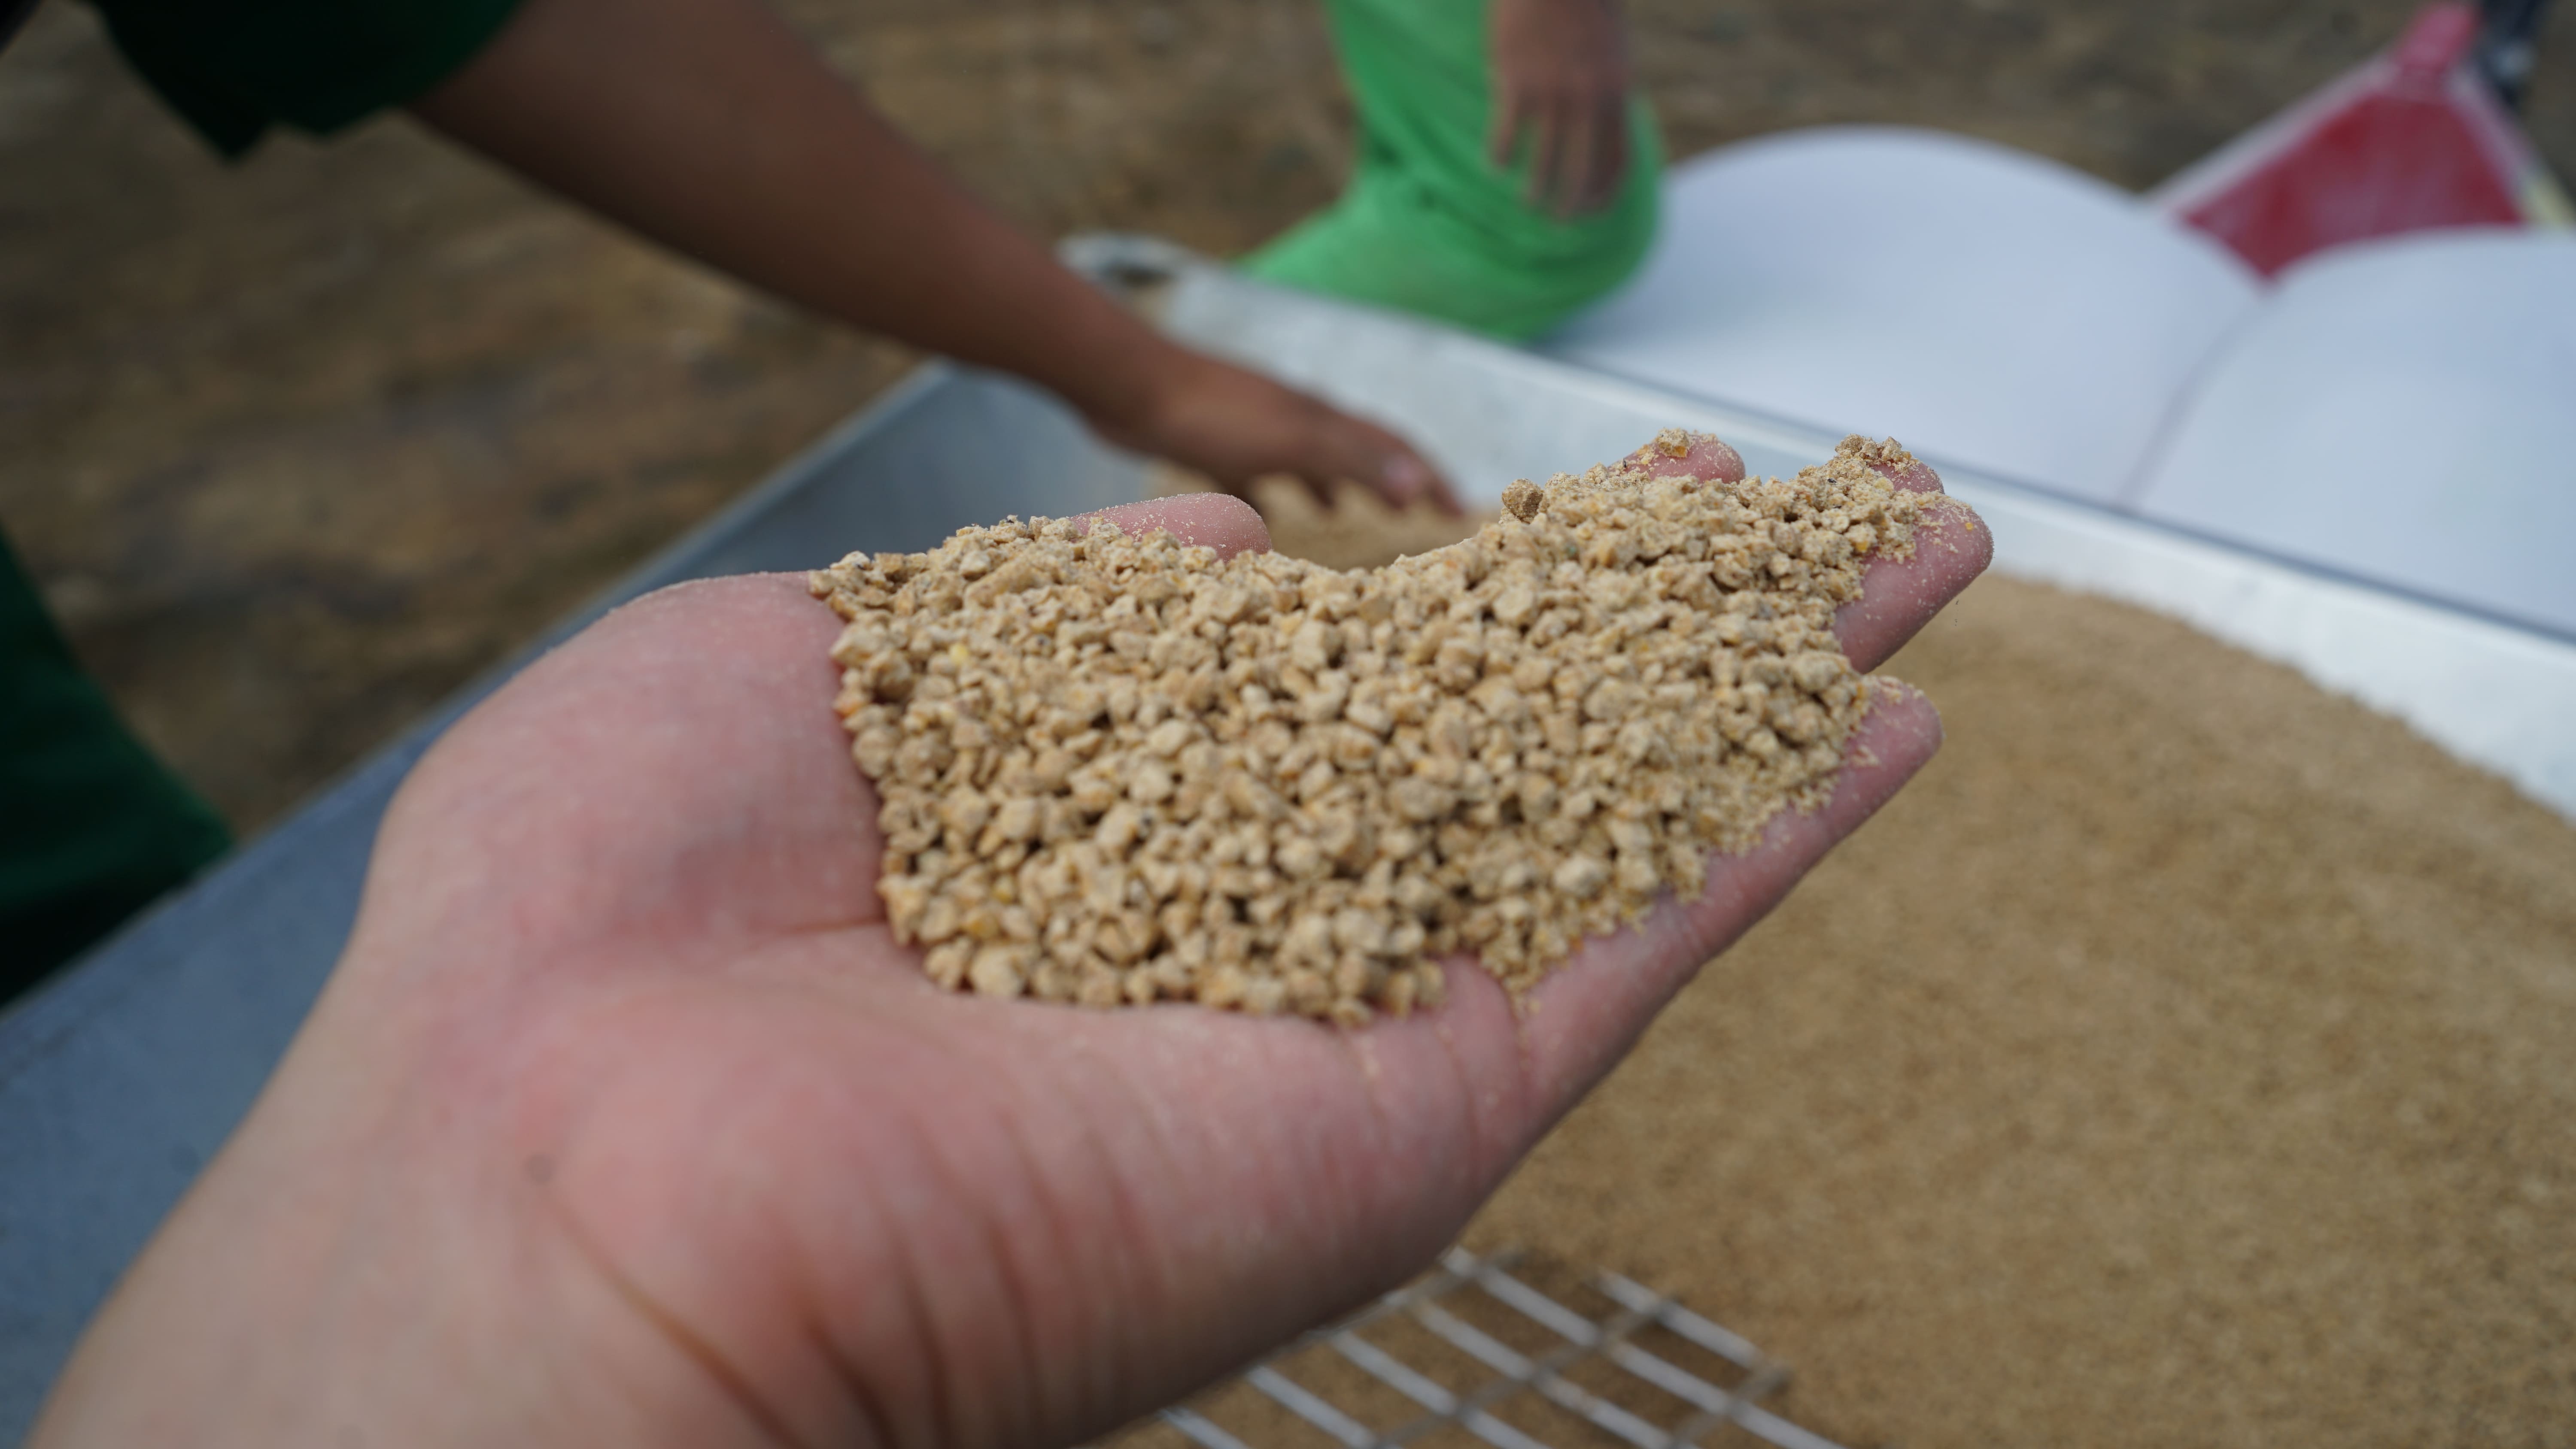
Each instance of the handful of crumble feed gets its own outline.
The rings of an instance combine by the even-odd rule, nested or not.
[[[1468,540],[1374,570],[1341,572],[1267,552],[1224,558],[1160,531],[1129,536],[1105,521],[1019,520],[961,530],[929,554],[853,554],[809,582],[847,623],[831,654],[845,672],[835,706],[879,795],[886,847],[879,889],[898,940],[926,948],[925,971],[942,987],[1104,1006],[1170,1000],[1355,1023],[1438,1003],[1441,954],[1472,951],[1508,989],[1523,991],[1588,936],[1639,918],[1665,888],[1696,896],[1709,852],[1747,849],[1779,811],[1823,803],[1868,689],[1830,631],[1836,607],[1857,598],[1866,561],[1909,552],[1920,501],[1886,481],[1912,459],[1894,444],[1845,439],[1831,459],[1784,481],[1649,477],[1646,462],[1687,455],[1690,437],[1671,429],[1624,463],[1507,489],[1504,513]]]

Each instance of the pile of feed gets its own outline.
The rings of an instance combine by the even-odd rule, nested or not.
[[[928,974],[950,987],[1106,1005],[1173,999],[1358,1022],[1378,1008],[1402,1014],[1440,989],[1425,955],[1471,950],[1508,986],[1525,986],[1589,935],[1639,916],[1665,887],[1697,892],[1707,851],[1745,847],[1780,810],[1820,802],[1868,695],[1830,630],[1869,557],[1908,550],[1919,503],[1883,478],[1911,462],[1899,449],[1854,439],[1792,480],[1653,477],[1654,456],[1685,457],[1689,440],[1673,431],[1622,463],[1511,490],[1505,515],[1451,548],[1348,574],[1272,552],[1220,558],[1166,535],[1044,519],[963,530],[930,554],[854,555],[811,581],[848,624],[832,652],[846,672],[837,707],[879,792],[887,852],[880,888],[899,939],[925,945]]]
[[[2170,621],[2110,602],[1992,576],[1973,586],[1885,667],[1941,700],[1949,743],[1907,788],[1681,996],[1605,1086],[1563,1123],[1486,1212],[1472,1239],[1533,1243],[1670,1288],[1795,1366],[1791,1417],[1849,1446],[2568,1444],[2576,1407],[2576,826],[2382,716]]]
[[[2570,1444],[2576,1405],[2576,888],[2576,825],[2367,708],[2152,613],[1989,574],[1883,667],[1940,700],[1948,737],[1941,753],[1762,923],[1683,991],[1624,1063],[1551,1134],[1467,1233],[1480,1251],[1514,1243],[1638,1278],[1741,1332],[1796,1371],[1776,1409],[1834,1442],[1855,1447]],[[1117,1449],[1192,1449],[1179,1432],[1157,1424],[1114,1440]],[[1564,1449],[1593,1441],[1507,1406],[1500,1416]],[[1301,1430],[1246,1442],[1270,1449],[1332,1442]]]

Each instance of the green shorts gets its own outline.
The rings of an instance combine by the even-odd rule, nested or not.
[[[1630,165],[1615,199],[1601,211],[1560,220],[1526,200],[1527,167],[1497,168],[1488,157],[1491,96],[1486,0],[1328,0],[1336,47],[1358,111],[1360,142],[1352,183],[1337,202],[1245,260],[1245,271],[1269,281],[1427,315],[1497,337],[1519,341],[1539,334],[1621,283],[1644,258],[1657,226],[1661,149],[1651,114],[1641,97],[1630,105]]]

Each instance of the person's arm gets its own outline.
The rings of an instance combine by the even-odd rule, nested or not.
[[[1882,680],[1827,803],[1776,819],[1755,851],[1711,857],[1703,893],[1665,899],[1640,926],[1586,942],[1516,1009],[1489,975],[1452,961],[1444,1005],[1355,1032],[1179,1005],[1114,1011],[949,994],[923,980],[920,952],[894,942],[875,890],[885,838],[831,702],[840,621],[791,576],[690,583],[624,607],[539,661],[457,723],[416,767],[385,816],[346,954],[269,1088],[94,1321],[33,1436],[35,1449],[141,1445],[828,1444],[955,1449],[1086,1442],[1417,1271],[1678,990],[1931,756],[1940,724],[1923,696]],[[1990,535],[1946,499],[1930,506],[1911,558],[1877,560],[1835,630],[1856,667],[1880,664],[1984,566]],[[1194,495],[1112,511],[1229,553],[1263,544],[1260,521],[1234,500]],[[1671,465],[1699,476],[1741,475],[1740,459],[1716,444]]]
[[[1632,75],[1624,23],[1617,0],[1492,0],[1489,20],[1493,95],[1492,156],[1497,165],[1508,165],[1527,149],[1530,200],[1563,215],[1601,209],[1617,196],[1629,163],[1629,109]]]
[[[443,133],[642,233],[821,313],[937,352],[1025,377],[1067,399],[1106,439],[1198,469],[1231,489],[1270,473],[1293,473],[1318,489],[1348,478],[1399,502],[1421,499],[1455,508],[1438,476],[1395,436],[1265,379],[1170,343],[973,200],[841,81],[761,0],[529,0],[488,47],[412,109]]]

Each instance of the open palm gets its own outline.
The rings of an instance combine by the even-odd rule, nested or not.
[[[1546,1129],[1604,1074],[1696,967],[1744,931],[1933,752],[1939,724],[1919,695],[1880,691],[1828,807],[1777,821],[1759,851],[1718,861],[1700,901],[1665,904],[1641,929],[1590,942],[1517,1010],[1482,973],[1456,962],[1442,1009],[1353,1031],[1176,1006],[1107,1011],[940,993],[882,922],[874,801],[831,711],[835,618],[790,577],[689,584],[628,606],[529,670],[448,734],[407,784],[385,823],[350,953],[267,1096],[93,1328],[37,1442],[324,1441],[356,1425],[367,1443],[442,1440],[957,1445],[1069,1442],[1165,1402],[1419,1268]],[[1878,663],[1984,566],[1986,541],[1963,509],[1943,504],[1908,561],[1879,563],[1840,626],[1856,665]],[[1116,511],[1230,550],[1265,541],[1248,508],[1211,495]],[[1667,467],[1741,471],[1722,447]]]

